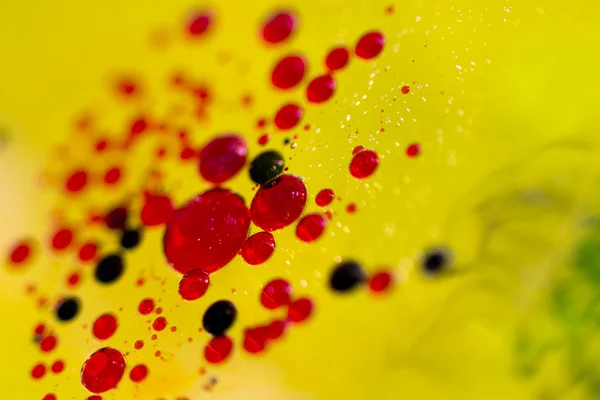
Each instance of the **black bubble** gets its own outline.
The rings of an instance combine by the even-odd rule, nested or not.
[[[131,249],[137,247],[141,240],[142,235],[140,230],[133,229],[129,229],[124,231],[121,237],[121,246],[125,249]]]
[[[57,305],[56,310],[56,315],[59,320],[64,321],[69,321],[73,319],[78,314],[79,310],[79,301],[75,298],[65,298]]]
[[[227,300],[221,300],[212,304],[206,311],[203,318],[203,329],[214,336],[220,336],[224,334],[227,329],[229,329],[236,319],[237,311],[235,305],[231,302]]]
[[[284,160],[282,155],[276,151],[265,151],[254,158],[250,165],[250,169],[249,170],[251,179],[258,184],[262,184],[276,177],[282,173],[284,169]]]
[[[128,216],[128,212],[126,208],[122,207],[117,207],[109,212],[106,216],[105,219],[106,226],[110,229],[117,230],[124,229],[127,223]]]
[[[441,272],[443,270],[447,269],[451,262],[451,256],[448,250],[440,248],[436,248],[428,251],[425,255],[422,261],[422,265],[424,269],[427,273],[434,274]]]
[[[334,269],[330,277],[330,286],[334,291],[341,292],[347,292],[352,290],[366,280],[366,276],[361,266],[357,262],[349,261],[341,264]]]
[[[124,267],[123,259],[120,255],[116,254],[112,254],[107,256],[100,260],[96,267],[95,276],[98,281],[102,283],[112,283],[118,279],[122,274]]]

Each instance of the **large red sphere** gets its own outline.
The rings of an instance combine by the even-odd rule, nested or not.
[[[81,373],[81,381],[83,386],[92,393],[102,393],[115,388],[123,376],[126,364],[123,356],[121,352],[113,348],[106,347],[99,350],[92,354],[84,363]]]

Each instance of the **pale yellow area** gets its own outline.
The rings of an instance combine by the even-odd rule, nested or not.
[[[270,0],[211,2],[217,20],[211,36],[192,44],[181,33],[187,11],[201,4],[178,0],[165,2],[133,0],[5,2],[0,6],[0,124],[9,139],[0,151],[1,245],[6,250],[16,238],[31,235],[42,242],[37,264],[23,274],[3,270],[0,285],[2,399],[38,399],[54,391],[60,400],[86,398],[78,377],[82,363],[90,353],[106,344],[129,352],[128,366],[146,361],[151,371],[145,383],[135,386],[126,378],[104,399],[204,399],[535,399],[551,381],[565,399],[587,399],[586,391],[569,383],[560,362],[550,361],[540,378],[527,381],[516,375],[515,331],[532,301],[519,302],[517,293],[535,291],[521,269],[534,263],[544,270],[543,255],[561,253],[575,235],[571,226],[559,235],[553,235],[560,221],[541,219],[526,223],[532,236],[544,239],[538,247],[517,241],[507,230],[486,242],[486,229],[473,222],[475,205],[511,190],[545,183],[566,171],[589,179],[570,181],[557,191],[574,194],[566,210],[556,208],[561,222],[581,203],[594,208],[590,195],[576,191],[588,187],[597,156],[559,150],[528,169],[522,165],[545,145],[567,140],[595,140],[597,133],[600,9],[595,1],[406,0],[401,2],[340,0],[285,2],[300,15],[300,29],[294,39],[275,49],[261,45],[257,33],[262,19],[282,3]],[[298,128],[297,148],[285,148],[290,171],[305,178],[311,199],[306,211],[317,211],[313,195],[329,186],[343,199],[333,204],[334,217],[323,239],[309,246],[296,241],[292,227],[276,234],[278,250],[264,266],[250,267],[238,258],[212,277],[213,285],[204,299],[183,304],[176,292],[179,276],[163,263],[160,230],[147,231],[144,245],[127,256],[128,271],[117,285],[99,288],[87,266],[84,282],[76,291],[85,305],[76,323],[57,326],[50,311],[37,311],[35,297],[25,295],[25,285],[33,281],[52,301],[66,293],[65,275],[78,267],[74,256],[55,257],[46,250],[52,227],[49,213],[57,208],[68,220],[80,221],[87,206],[108,207],[140,186],[156,144],[145,143],[125,161],[127,177],[122,190],[110,194],[94,189],[75,200],[58,200],[52,189],[75,164],[100,172],[119,158],[100,161],[90,158],[89,142],[73,131],[74,120],[85,111],[95,116],[99,133],[120,134],[128,120],[143,111],[166,117],[169,104],[190,104],[167,89],[170,74],[181,68],[209,86],[216,100],[202,124],[184,116],[174,122],[191,127],[193,143],[202,144],[216,133],[235,130],[247,136],[252,154],[258,153],[256,121],[289,100],[303,101],[302,88],[283,95],[269,88],[269,71],[276,59],[289,52],[301,51],[308,57],[310,77],[323,71],[322,61],[328,49],[341,43],[352,47],[362,32],[379,28],[388,39],[384,53],[372,62],[353,61],[337,75],[338,89],[332,102],[305,108],[309,131]],[[263,355],[250,357],[240,349],[243,328],[268,321],[282,313],[264,311],[257,300],[262,285],[277,275],[289,278],[298,296],[311,295],[316,301],[316,313],[306,324],[294,327]],[[202,349],[210,336],[199,332],[202,311],[216,298],[234,299],[240,316],[231,333],[237,345],[232,359],[220,368],[203,365]],[[327,286],[328,273],[337,261],[355,257],[370,273],[385,265],[395,270],[400,282],[391,294],[377,299],[365,290],[346,296],[332,295]],[[447,244],[454,250],[458,271],[472,271],[441,280],[424,279],[417,265],[421,255],[429,246]],[[162,168],[168,177],[165,186],[179,204],[208,187],[198,178],[195,166],[172,162]],[[166,317],[179,330],[161,333],[157,341],[151,341],[147,322],[136,313],[137,303],[148,295],[160,300]],[[347,173],[353,147],[360,144],[376,150],[382,156],[379,171],[371,178],[359,183]],[[144,80],[145,99],[131,104],[116,98],[111,88],[116,75],[130,73]],[[116,335],[103,344],[91,338],[89,326],[101,312],[117,312],[121,323]],[[59,335],[60,345],[52,354],[41,354],[31,339],[34,324],[47,320]],[[60,357],[66,361],[66,372],[33,382],[28,373],[37,361],[51,362]],[[248,176],[241,174],[229,185],[250,201],[253,192]],[[115,239],[103,233],[82,231],[83,239],[103,235],[105,252],[116,249]],[[422,143],[422,157],[412,160],[403,153],[412,141]],[[167,35],[168,45],[158,50],[149,40],[157,31]],[[52,150],[64,141],[73,150],[65,157]],[[281,149],[284,135],[272,131],[272,146]],[[213,375],[220,381],[209,394],[202,389]],[[248,93],[254,97],[253,107],[245,109],[239,100]],[[481,213],[488,222],[508,207]],[[352,216],[345,213],[347,203],[356,202],[359,211]],[[147,342],[143,351],[132,351],[136,339]],[[140,290],[134,283],[141,275],[149,282]],[[411,94],[402,95],[399,88],[408,83]],[[167,362],[153,357],[160,349]]]

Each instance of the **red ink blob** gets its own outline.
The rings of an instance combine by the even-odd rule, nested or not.
[[[57,374],[63,371],[65,366],[63,361],[62,360],[58,360],[54,362],[51,367],[52,372]]]
[[[275,250],[275,241],[273,235],[268,232],[259,232],[247,238],[242,249],[241,255],[246,262],[251,265],[255,265],[263,263],[269,259]]]
[[[208,273],[212,273],[229,263],[241,249],[246,239],[250,223],[250,217],[249,212],[241,197],[225,189],[213,189],[195,197],[184,206],[176,211],[167,226],[163,240],[165,253],[167,259],[174,269],[184,274],[193,269],[201,268]]]
[[[245,140],[241,137],[236,135],[224,135],[211,140],[201,151],[199,155],[199,171],[203,178],[209,182],[219,184],[228,180],[238,173],[245,163],[247,154],[247,148]]]
[[[84,244],[80,247],[78,255],[80,260],[84,262],[86,262],[92,260],[96,257],[97,252],[97,248],[98,249],[96,244],[91,242],[89,242]]]
[[[388,271],[381,271],[374,274],[369,281],[369,287],[373,293],[379,293],[385,291],[391,284],[393,279],[391,273]]]
[[[306,215],[299,221],[296,227],[296,236],[301,240],[305,242],[311,242],[317,239],[321,236],[324,231],[327,224],[327,220],[320,214],[315,213]]]
[[[401,88],[401,93],[404,94],[408,94],[410,91],[410,86],[406,85]]]
[[[305,58],[299,55],[290,55],[292,56],[287,56],[280,60],[275,66],[272,72],[271,79],[272,82],[275,87],[281,89],[289,89],[297,85],[303,79],[306,69],[306,62]]]
[[[145,299],[140,302],[140,303],[138,307],[138,311],[143,315],[147,315],[151,313],[154,309],[155,305],[153,300],[151,299]]]
[[[268,232],[280,229],[291,224],[300,217],[305,206],[307,197],[307,192],[305,184],[299,177],[292,175],[284,174],[262,185],[253,198],[251,205],[250,212],[253,222],[262,229]]]
[[[286,104],[279,109],[276,114],[274,118],[274,122],[277,127],[281,130],[288,130],[293,128],[299,123],[302,118],[304,113],[302,108],[296,104]]]
[[[285,305],[289,305],[291,301],[291,297],[293,289],[289,282],[283,279],[274,279],[267,284],[262,290],[260,299],[263,306],[268,309],[275,309]]]
[[[297,18],[293,13],[286,11],[281,11],[271,16],[264,25],[262,31],[262,36],[265,41],[269,43],[279,43],[287,39],[295,29],[297,25]]]
[[[203,269],[194,269],[185,274],[180,281],[178,290],[180,295],[183,299],[188,301],[195,300],[203,296],[206,292],[210,284],[210,279],[208,274]]]
[[[331,189],[326,188],[328,189],[322,189],[317,195],[315,200],[316,204],[320,207],[324,207],[328,205],[334,200],[335,196],[334,191]]]
[[[54,233],[52,240],[52,247],[56,250],[63,250],[67,248],[71,243],[73,239],[73,232],[69,229],[63,228]]]
[[[212,15],[208,12],[204,11],[195,14],[191,17],[188,23],[187,30],[190,36],[197,37],[202,35],[206,33],[209,29],[212,23]]]
[[[166,195],[146,193],[144,196],[144,204],[141,211],[140,216],[142,223],[147,226],[158,226],[167,223],[173,212],[174,208],[170,198]]]
[[[412,143],[414,144],[410,144],[406,149],[406,154],[407,156],[412,158],[416,157],[420,154],[421,150],[421,146],[417,143]]]
[[[373,31],[365,34],[360,38],[356,45],[355,50],[355,54],[359,57],[366,60],[374,58],[378,56],[381,52],[385,44],[385,39],[381,32]]]
[[[57,344],[57,339],[54,335],[50,335],[46,337],[40,342],[40,347],[41,351],[45,352],[49,352],[53,350],[56,346]]]
[[[110,338],[116,330],[118,325],[117,320],[115,316],[111,314],[104,314],[97,318],[93,325],[93,333],[96,338],[103,340]]]
[[[310,299],[306,298],[302,298],[293,302],[289,305],[288,314],[288,320],[297,323],[305,321],[311,314],[313,310],[313,303]]]
[[[126,364],[123,356],[121,352],[113,348],[106,347],[99,350],[92,354],[84,363],[81,372],[81,381],[83,386],[89,391],[93,393],[102,393],[115,388],[123,376]]]
[[[379,158],[376,152],[372,150],[363,150],[355,155],[352,160],[350,164],[350,171],[351,175],[358,179],[366,178],[370,176],[374,173],[377,168],[379,164]]]
[[[204,355],[205,353],[205,359],[210,363],[214,364],[219,363],[223,361],[228,358],[232,350],[233,346],[233,342],[229,337],[225,336],[216,336],[206,345]]]
[[[34,379],[39,379],[43,377],[44,376],[46,372],[46,368],[44,364],[40,363],[36,365],[32,368],[31,375]]]
[[[134,382],[139,382],[143,381],[146,377],[148,373],[148,369],[145,365],[141,364],[139,364],[132,368],[130,372],[130,379]]]
[[[159,317],[155,319],[152,325],[155,331],[160,331],[164,330],[167,325],[167,321],[165,317]]]
[[[331,50],[326,57],[325,63],[328,70],[333,71],[339,70],[345,67],[349,60],[349,50],[345,47],[338,47]]]
[[[306,92],[307,100],[312,103],[321,103],[329,100],[334,93],[336,88],[336,83],[331,74],[326,75],[318,76],[311,81],[307,87]]]
[[[82,190],[86,186],[88,179],[87,172],[83,170],[77,170],[68,177],[66,182],[65,187],[69,192],[78,192]]]

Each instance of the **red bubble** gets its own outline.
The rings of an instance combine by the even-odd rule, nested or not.
[[[123,356],[121,352],[113,348],[106,347],[99,350],[92,354],[84,363],[81,372],[81,381],[83,386],[89,391],[93,393],[102,393],[115,388],[123,376],[126,364]]]
[[[210,342],[206,345],[204,355],[205,353],[205,358],[209,363],[216,364],[221,362],[228,358],[232,350],[233,346],[233,342],[229,337],[225,336],[219,336],[212,338]]]
[[[137,350],[139,350],[143,348],[144,346],[144,342],[141,340],[137,340],[134,344],[134,348]]]
[[[262,36],[265,41],[269,43],[279,43],[287,39],[296,28],[297,24],[297,17],[292,13],[288,11],[280,11],[269,18],[264,25],[262,31]]]
[[[130,379],[134,382],[139,382],[143,381],[146,377],[148,373],[148,369],[145,365],[141,364],[139,364],[132,368],[130,372]]]
[[[112,185],[116,183],[120,180],[121,175],[121,171],[120,168],[116,167],[111,167],[111,168],[107,170],[104,176],[104,180],[107,185]]]
[[[333,49],[332,49],[326,57],[325,63],[328,70],[333,71],[339,70],[345,67],[349,60],[349,50],[345,47],[338,47]]]
[[[110,338],[116,330],[118,325],[116,317],[112,314],[104,314],[97,318],[93,325],[93,333],[96,338],[103,340]]]
[[[147,193],[144,197],[144,204],[141,211],[140,217],[143,224],[147,226],[155,226],[167,223],[171,216],[174,210],[174,208],[170,198],[166,195],[162,195]]]
[[[195,14],[190,18],[187,28],[189,35],[194,37],[201,36],[207,32],[211,26],[212,22],[212,17],[211,13],[206,11],[202,11]]]
[[[412,143],[414,144],[410,144],[406,149],[406,154],[407,156],[412,158],[416,157],[420,154],[421,150],[421,146],[417,143]]]
[[[183,207],[177,210],[167,225],[163,241],[166,258],[174,269],[184,274],[193,269],[202,269],[209,274],[216,271],[230,262],[241,249],[246,239],[250,223],[250,217],[249,212],[241,197],[225,189],[213,189],[196,196]]]
[[[372,150],[363,150],[355,155],[352,160],[350,164],[350,171],[351,175],[358,179],[366,178],[370,176],[374,173],[377,168],[379,164],[379,158],[376,152]]]
[[[58,360],[54,362],[51,367],[52,372],[57,374],[63,371],[64,369],[64,363],[62,360]]]
[[[211,140],[201,151],[199,155],[199,167],[200,173],[205,180],[212,183],[219,184],[228,180],[238,173],[245,163],[247,154],[247,148],[245,140],[241,137],[236,135],[224,135]]]
[[[138,311],[143,315],[147,315],[151,313],[154,309],[155,305],[153,300],[151,299],[145,299],[140,302],[140,303],[138,307]]]
[[[296,104],[287,104],[281,107],[277,112],[274,118],[274,122],[277,127],[281,130],[288,130],[293,128],[299,123],[302,118],[304,113],[302,108]]]
[[[246,262],[251,265],[255,265],[263,263],[268,260],[275,250],[275,241],[273,235],[268,232],[259,232],[249,237],[248,237],[242,249],[241,255]]]
[[[297,323],[305,321],[311,314],[313,310],[313,303],[310,299],[306,298],[302,298],[293,302],[289,305],[288,314],[288,320]]]
[[[401,88],[401,93],[404,94],[408,94],[410,91],[410,86],[408,85],[406,85]]]
[[[53,350],[56,346],[57,344],[57,339],[54,335],[50,335],[46,337],[40,342],[40,347],[41,351],[45,352],[49,352]]]
[[[89,242],[84,244],[80,247],[78,255],[80,260],[84,262],[92,260],[96,257],[97,251],[97,246],[95,243]]]
[[[283,320],[276,320],[267,325],[266,330],[267,337],[274,340],[279,338],[284,334],[286,329],[287,329],[288,323],[287,321]]]
[[[369,287],[373,293],[379,293],[385,291],[391,284],[393,279],[391,273],[388,271],[379,271],[370,278],[369,283]]]
[[[46,368],[44,364],[40,363],[36,365],[35,365],[31,371],[31,375],[34,379],[38,379],[42,378],[45,374],[46,372]]]
[[[317,239],[321,236],[324,231],[327,224],[327,220],[320,214],[315,213],[306,215],[298,222],[296,229],[296,236],[301,240],[305,242],[311,242]]]
[[[336,88],[336,83],[331,74],[326,75],[322,75],[315,78],[311,81],[307,87],[306,92],[307,99],[309,102],[318,104],[329,100],[334,93]]]
[[[180,295],[183,299],[188,301],[195,300],[203,296],[206,292],[210,284],[210,279],[208,274],[203,269],[194,269],[185,274],[180,281],[178,290]]]
[[[10,260],[13,264],[17,264],[24,263],[29,257],[31,253],[31,248],[29,244],[25,240],[20,242],[16,243],[13,247],[10,252]]]
[[[289,282],[283,279],[274,279],[267,284],[262,290],[260,299],[263,306],[268,309],[275,309],[285,305],[289,305],[291,301],[291,297],[293,289]]]
[[[253,354],[258,353],[264,350],[265,348],[268,337],[267,334],[267,329],[263,327],[254,328],[248,329],[244,332],[244,337],[243,346],[246,351]]]
[[[82,170],[77,170],[68,177],[65,185],[66,189],[70,192],[78,192],[82,190],[86,186],[88,178],[86,171]]]
[[[359,57],[366,60],[374,58],[378,56],[381,52],[385,44],[385,39],[381,32],[375,31],[364,34],[356,44],[355,50],[355,54]]]
[[[324,207],[328,205],[334,200],[335,196],[334,191],[331,189],[325,188],[327,189],[322,189],[317,195],[315,200],[316,204],[320,207]]]
[[[63,250],[67,248],[71,243],[73,239],[73,232],[69,229],[63,228],[57,231],[56,231],[52,238],[52,247],[57,250]]]
[[[152,325],[155,331],[161,331],[165,329],[167,325],[167,321],[165,317],[159,317],[155,319]]]
[[[262,229],[268,232],[280,229],[291,224],[300,217],[305,206],[307,197],[307,192],[305,184],[298,176],[284,174],[262,185],[255,195],[251,203],[250,214],[254,223]]]
[[[283,58],[276,64],[272,72],[271,79],[274,86],[281,89],[289,89],[297,85],[303,79],[306,69],[306,62],[305,58],[299,55],[292,55]]]

